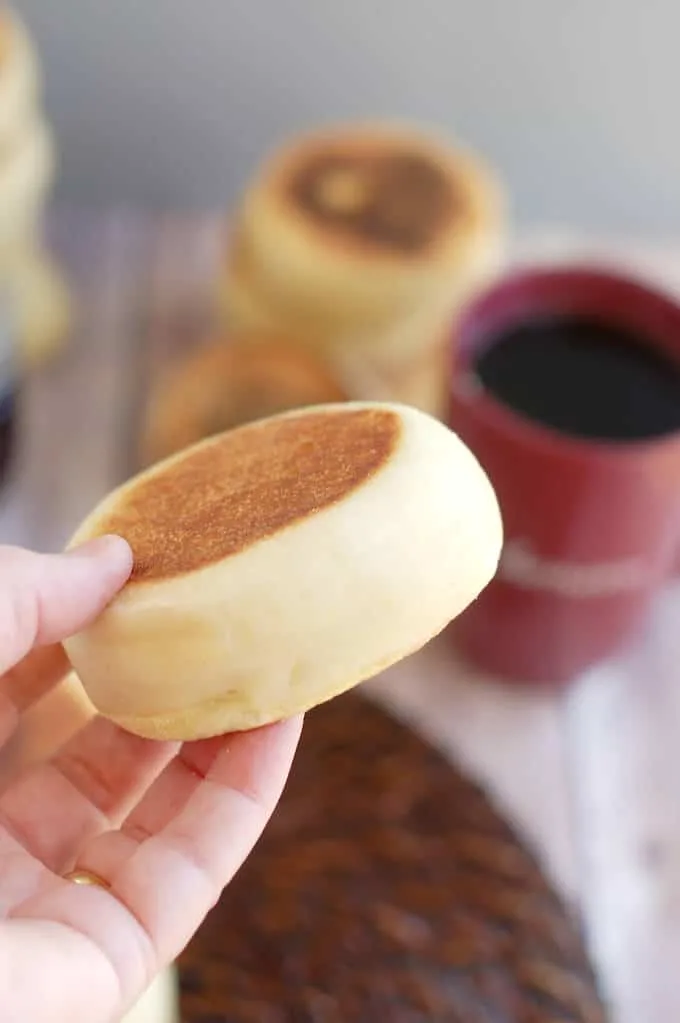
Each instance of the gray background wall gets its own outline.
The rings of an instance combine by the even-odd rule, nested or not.
[[[554,222],[652,234],[680,234],[680,3],[676,0],[19,0],[18,4],[41,45],[48,88],[46,100],[63,148],[59,195],[84,204],[122,202],[155,206],[204,207],[230,202],[260,154],[285,134],[328,119],[385,114],[424,119],[456,132],[487,154],[505,174],[514,195],[517,218],[524,223]]]

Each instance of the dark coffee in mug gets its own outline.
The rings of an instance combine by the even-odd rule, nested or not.
[[[680,430],[680,367],[644,338],[625,329],[591,317],[543,315],[508,327],[496,336],[491,335],[476,360],[476,373],[486,389],[504,404],[539,423],[571,436],[606,441],[648,440]]]
[[[680,301],[643,283],[596,267],[528,268],[499,280],[472,302],[456,325],[448,422],[478,457],[496,489],[504,520],[505,543],[496,578],[450,628],[457,645],[487,672],[523,683],[567,682],[594,663],[622,648],[640,627],[657,592],[678,570],[680,551]]]

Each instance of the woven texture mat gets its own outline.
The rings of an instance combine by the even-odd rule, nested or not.
[[[492,1023],[603,1023],[605,1017],[580,934],[534,860],[482,791],[415,734],[355,693],[338,698],[308,715],[299,752],[282,802],[259,845],[180,960],[183,1023]]]

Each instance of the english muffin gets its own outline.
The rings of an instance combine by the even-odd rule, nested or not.
[[[385,400],[413,406],[437,418],[442,418],[446,415],[450,354],[449,329],[434,334],[434,340],[422,354],[401,365],[393,366],[385,362],[346,358],[343,366],[338,368],[338,373],[345,385],[358,400]]]
[[[132,732],[153,738],[194,739],[258,726],[302,712],[361,682],[422,646],[475,598],[495,573],[502,542],[501,516],[492,486],[473,455],[445,425],[412,408],[390,403],[336,403],[283,414],[212,437],[146,470],[105,498],[74,534],[72,545],[101,534],[122,534],[133,548],[134,566],[128,583],[98,620],[63,644],[89,699],[101,713]]]
[[[295,308],[291,302],[277,304],[274,296],[258,289],[252,280],[232,268],[232,272],[225,275],[218,284],[218,300],[227,329],[240,335],[245,343],[258,344],[271,333],[286,333],[296,345],[335,368],[351,363],[390,372],[398,372],[427,357],[438,347],[439,339],[444,333],[450,335],[453,316],[458,300],[453,286],[435,302],[391,322],[376,324],[343,318],[342,310],[336,305],[326,311],[326,317],[300,304]]]
[[[0,154],[0,268],[14,257],[14,250],[38,232],[46,198],[54,175],[56,159],[55,148],[51,131],[43,121],[36,119],[31,123],[13,148],[4,155]]]
[[[427,133],[401,125],[369,124],[332,126],[298,139],[272,154],[245,192],[236,221],[234,260],[260,290],[282,307],[303,308],[309,317],[368,323],[392,322],[448,295],[460,293],[498,260],[503,233],[505,203],[497,179],[478,156]]]
[[[50,254],[36,244],[29,244],[13,252],[13,258],[1,269],[0,278],[13,310],[20,344],[20,352],[25,366],[30,369],[40,366],[60,351],[69,331],[73,318],[73,305],[67,283]]]
[[[34,44],[25,24],[16,11],[9,4],[1,4],[0,9],[0,154],[4,155],[21,133],[28,122],[32,120],[40,99],[39,93],[41,84],[39,66]]]
[[[224,339],[216,338],[180,359],[158,381],[152,391],[147,411],[141,446],[142,463],[148,465],[216,433],[290,409],[345,400],[346,394],[324,365],[284,338],[268,332],[258,334],[258,344],[245,344],[238,332]]]

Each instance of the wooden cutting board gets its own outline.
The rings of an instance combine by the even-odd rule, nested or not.
[[[308,715],[301,745],[283,800],[259,845],[180,960],[183,1021],[190,1023],[474,1023],[603,1023],[605,1017],[579,930],[512,828],[498,814],[481,790],[412,732],[359,695],[349,693]]]

